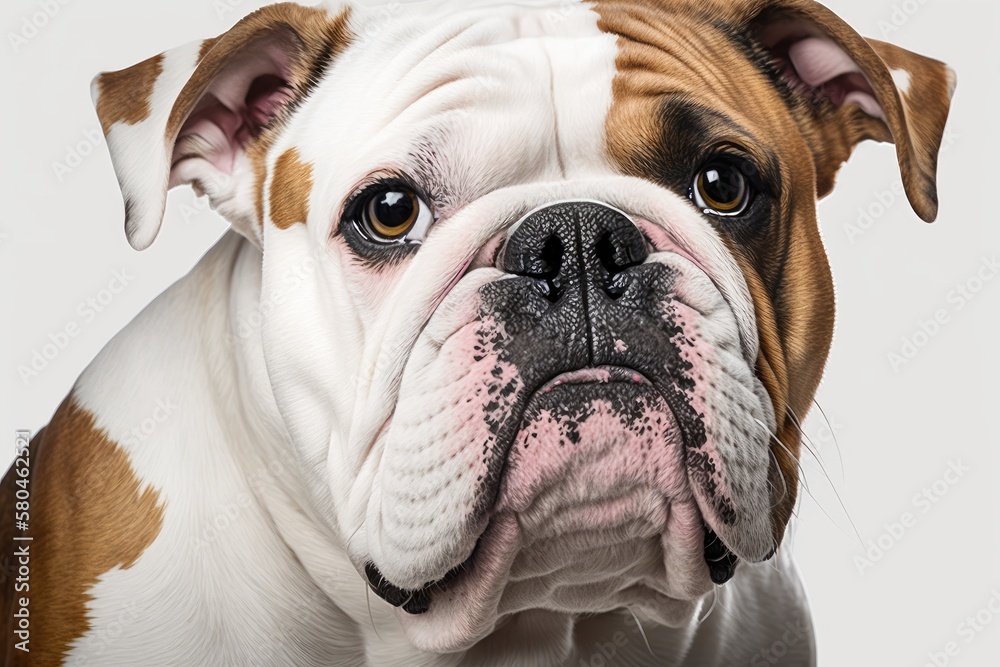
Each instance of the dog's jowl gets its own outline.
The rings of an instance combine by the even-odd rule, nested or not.
[[[95,78],[92,92],[124,198],[125,232],[137,250],[155,241],[170,187],[191,184],[233,227],[190,273],[151,304],[91,364],[30,450],[33,517],[30,654],[8,644],[8,664],[59,665],[685,665],[703,667],[749,664],[794,627],[783,665],[814,665],[812,628],[802,588],[783,539],[797,498],[800,422],[808,412],[830,348],[834,315],[832,279],[816,221],[816,200],[831,191],[838,168],[862,139],[894,142],[907,196],[921,218],[936,217],[936,160],[956,76],[943,64],[859,34],[812,0],[541,0],[529,2],[439,0],[387,5],[268,5],[221,34]],[[9,620],[22,595],[8,577],[2,604]],[[173,408],[140,438],[129,436],[164,403]],[[3,513],[5,545],[18,533],[12,506]],[[16,502],[17,471],[4,480],[5,504]]]

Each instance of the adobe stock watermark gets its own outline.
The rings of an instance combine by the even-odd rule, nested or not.
[[[884,558],[905,536],[908,532],[918,525],[920,517],[926,515],[946,497],[949,492],[973,469],[959,460],[952,460],[943,474],[933,482],[923,488],[911,498],[912,510],[903,511],[893,522],[883,524],[884,532],[868,542],[864,553],[853,558],[854,565],[862,576]]]
[[[256,506],[255,495],[241,491],[233,497],[217,505],[212,516],[204,520],[199,531],[192,538],[192,544],[196,551],[201,551],[213,545],[235,524]],[[280,479],[290,472],[280,459],[274,459],[254,472],[247,478],[251,493],[258,495],[277,484]]]
[[[894,4],[888,17],[878,21],[877,26],[880,32],[881,39],[885,40],[897,32],[910,21],[929,0],[903,0]]]
[[[856,220],[847,224],[843,228],[848,241],[853,245],[863,236],[875,227],[876,223],[886,215],[888,211],[899,202],[904,202],[908,201],[901,179],[897,179],[890,184],[873,192],[872,199],[868,204],[858,208]],[[961,136],[947,128],[943,136],[940,151],[941,156],[947,152]]]
[[[592,648],[588,655],[580,656],[573,667],[610,667],[621,663],[621,655],[624,649],[636,640],[643,642],[642,650],[647,651],[644,631],[636,617],[631,614],[626,614],[623,620],[626,630],[615,630],[600,638],[592,638]]]
[[[365,23],[364,27],[361,28],[357,37],[359,44],[365,44],[374,38],[392,24],[403,8],[403,5],[399,2],[391,2],[370,11],[369,18]]]
[[[545,22],[550,26],[569,19],[572,15],[590,11],[590,7],[586,3],[582,3],[577,0],[561,0],[556,8],[546,11],[545,16]]]
[[[813,458],[819,465],[824,465],[823,455],[830,444],[837,445],[838,435],[843,433],[845,426],[838,421],[837,416],[831,414],[829,420],[824,419],[820,420],[816,427],[807,429],[805,424],[796,423],[802,435],[802,442],[806,446],[802,456],[803,461]]]
[[[235,14],[237,10],[246,0],[213,0],[212,7],[220,21],[227,19],[228,15]],[[242,18],[239,15],[235,18]]]
[[[283,304],[288,294],[316,273],[319,262],[313,257],[307,257],[300,262],[288,268],[282,275],[278,285],[274,288],[268,291],[267,296],[254,308],[247,314],[240,317],[235,324],[235,342],[248,340],[258,332],[264,320],[273,312]]]
[[[808,641],[811,635],[811,630],[803,620],[786,621],[781,637],[775,640],[770,646],[766,647],[753,656],[750,662],[751,667],[765,667],[781,663],[791,650],[803,642]]]
[[[69,667],[90,667],[102,664],[101,658],[107,650],[118,642],[128,628],[136,622],[140,617],[139,611],[135,599],[127,603],[122,603],[118,612],[113,619],[104,621],[96,628],[78,640],[87,651],[87,656],[70,658],[65,664]],[[98,658],[98,662],[93,662],[92,658]]]
[[[73,339],[77,338],[84,330],[92,322],[112,304],[116,297],[124,291],[135,279],[125,268],[114,272],[104,288],[80,302],[75,311],[77,317],[69,321],[57,331],[48,334],[48,341],[39,347],[32,350],[28,361],[17,366],[17,372],[25,388],[50,366],[69,345]]]
[[[974,613],[967,616],[956,626],[954,633],[957,637],[948,641],[938,650],[931,651],[926,654],[927,659],[921,667],[947,667],[952,664],[953,660],[961,655],[963,647],[970,645],[1000,616],[1000,587],[995,587],[990,592],[990,597],[983,606]]]
[[[130,430],[121,443],[130,447],[136,446],[148,440],[158,429],[161,425],[169,421],[181,405],[172,399],[161,399],[156,400],[151,411],[148,416]]]
[[[930,345],[955,318],[956,314],[969,306],[1000,273],[1000,261],[995,254],[988,257],[983,257],[974,273],[967,279],[957,284],[947,293],[945,307],[938,308],[929,316],[918,320],[916,328],[912,332],[902,338],[899,347],[887,354],[887,360],[894,373],[911,363],[919,354]]]
[[[62,8],[71,2],[71,0],[36,0],[37,9],[22,17],[19,23],[17,31],[8,31],[8,40],[14,53],[17,54],[47,26],[53,21],[60,12]]]
[[[93,154],[94,150],[103,144],[105,140],[103,132],[97,128],[90,128],[82,132],[82,138],[75,142],[68,143],[64,148],[64,154],[60,160],[52,160],[51,167],[58,182],[62,183],[66,177],[73,173],[77,168],[83,164],[85,158]]]

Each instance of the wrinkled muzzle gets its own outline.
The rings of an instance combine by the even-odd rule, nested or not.
[[[671,626],[689,619],[700,597],[732,576],[738,558],[759,562],[774,552],[771,512],[773,487],[768,481],[770,404],[742,350],[736,317],[710,276],[688,255],[660,243],[623,212],[597,201],[556,202],[531,212],[511,228],[488,269],[468,274],[433,315],[450,320],[446,335],[418,344],[405,371],[368,517],[371,558],[365,569],[373,591],[405,611],[400,618],[412,642],[427,650],[456,650],[487,634],[501,616],[534,607],[582,614],[633,606]]]

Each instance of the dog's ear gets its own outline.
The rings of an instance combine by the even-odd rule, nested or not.
[[[145,249],[153,242],[161,225],[168,188],[191,183],[241,233],[260,245],[263,210],[262,192],[268,141],[290,112],[307,95],[334,54],[343,48],[348,40],[346,11],[338,15],[292,3],[272,4],[248,16],[220,36],[166,52],[123,70],[99,74],[92,83],[92,94],[124,198],[126,235],[134,249]]]
[[[861,140],[871,139],[894,142],[905,191],[916,213],[925,221],[935,220],[938,207],[936,180],[937,160],[956,79],[954,72],[942,63],[884,42],[865,39],[826,7],[811,0],[772,0],[748,3],[749,12],[740,17],[738,31],[752,37],[752,49],[760,50],[769,72],[786,95],[815,158],[818,196],[825,196],[832,189],[838,169]]]

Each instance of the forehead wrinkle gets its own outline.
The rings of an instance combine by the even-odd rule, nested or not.
[[[660,6],[655,10],[633,6],[625,17],[617,17],[608,29],[621,40],[629,42],[632,48],[628,59],[619,63],[633,77],[640,75],[647,92],[665,92],[669,89],[684,90],[716,106],[741,111],[755,106],[763,108],[773,101],[778,93],[719,24],[710,22],[698,8],[686,4],[681,12]],[[741,113],[744,125],[751,124],[748,115]],[[756,100],[757,105],[746,105],[748,96]]]
[[[643,65],[646,74],[650,75],[648,81],[654,88],[661,88],[661,92],[684,91],[692,95],[708,98],[718,106],[737,107],[746,90],[738,83],[742,77],[729,75],[723,77],[716,66],[703,65],[709,58],[714,62],[724,56],[729,56],[735,68],[743,61],[733,49],[717,48],[725,42],[713,40],[696,43],[682,31],[665,26],[671,33],[660,32],[666,38],[660,45],[644,41],[637,41],[630,37],[621,37],[644,47],[643,63],[634,63],[629,69],[633,74],[643,70],[637,65]]]
[[[416,121],[398,116],[384,124],[379,132],[386,132],[401,124],[415,137],[401,161],[411,172],[414,182],[440,201],[442,208],[458,208],[465,202],[498,187],[535,176],[558,157],[557,143],[560,139],[555,129],[556,103],[552,95],[552,80],[560,71],[552,72],[551,64],[540,65],[537,53],[547,54],[545,47],[549,41],[566,39],[559,36],[528,36],[493,45],[478,45],[475,49],[501,49],[506,64],[504,75],[517,78],[516,89],[498,74],[491,81],[495,95],[454,94],[431,82],[427,91],[403,110],[421,116]],[[515,123],[503,110],[513,102],[528,120]],[[470,146],[496,151],[491,160],[481,161],[482,153],[472,153]],[[538,72],[545,72],[546,78],[533,76]],[[470,80],[485,78],[478,73]]]
[[[445,207],[455,209],[493,189],[545,176],[557,159],[554,119],[559,112],[557,101],[570,116],[569,136],[575,148],[570,158],[589,168],[605,160],[598,142],[577,139],[584,124],[603,136],[603,116],[597,121],[565,104],[602,102],[605,114],[611,104],[610,93],[613,71],[613,40],[596,27],[597,15],[582,1],[580,14],[552,20],[549,11],[563,0],[535,6],[497,2],[498,10],[485,12],[476,7],[439,16],[430,11],[411,15],[414,21],[399,22],[380,30],[364,48],[355,53],[356,65],[371,64],[372,78],[352,77],[351,84],[358,90],[385,91],[382,95],[367,94],[351,103],[351,113],[363,118],[352,139],[355,154],[374,169],[397,170]],[[586,53],[582,60],[564,56],[553,76],[564,78],[564,89],[574,95],[552,100],[552,68],[542,67],[539,56],[552,46],[568,54],[575,50]],[[606,83],[605,88],[576,91],[579,79]],[[605,58],[607,73],[592,73],[586,64]]]

